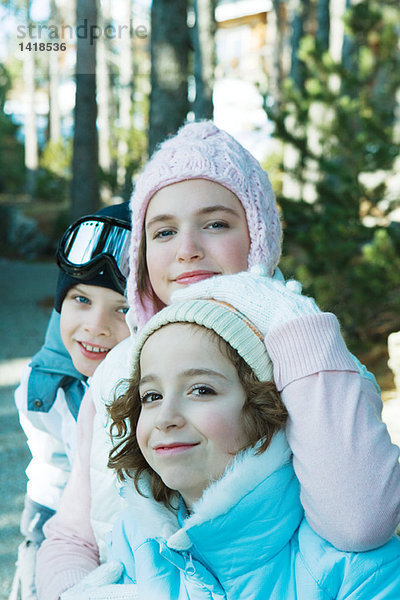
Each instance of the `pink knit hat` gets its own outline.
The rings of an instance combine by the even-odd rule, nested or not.
[[[139,327],[143,326],[156,311],[150,299],[139,297],[136,278],[139,247],[148,203],[155,193],[168,185],[182,181],[201,178],[219,183],[235,194],[245,210],[251,243],[248,259],[248,268],[259,262],[266,266],[268,275],[272,276],[280,258],[282,232],[280,220],[274,194],[267,174],[252,155],[228,133],[218,128],[210,120],[188,124],[182,127],[174,137],[169,138],[160,145],[146,165],[137,180],[131,200],[132,222],[132,232],[130,254],[130,275],[127,282],[128,301],[133,311],[133,318]]]

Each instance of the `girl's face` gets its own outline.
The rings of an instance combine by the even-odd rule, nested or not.
[[[173,291],[187,285],[216,275],[236,273],[247,269],[250,241],[245,212],[238,198],[229,190],[217,183],[202,179],[196,179],[172,184],[160,190],[152,197],[147,210],[145,221],[146,249],[146,260],[150,281],[155,294],[164,304],[168,304]]]
[[[136,430],[137,440],[142,453],[151,468],[158,473],[165,485],[181,494],[187,506],[191,507],[213,480],[221,476],[235,454],[248,442],[243,426],[242,409],[246,400],[246,394],[239,380],[236,369],[229,359],[220,351],[216,338],[202,328],[179,323],[164,326],[149,337],[143,347],[140,362],[141,379],[139,388],[142,407]]]
[[[129,335],[129,331],[125,319],[125,315],[128,309],[126,298],[113,290],[103,287],[83,284],[79,284],[72,287],[67,293],[61,306],[60,329],[62,340],[73,361],[75,368],[85,376],[92,376],[97,367],[113,347]]]

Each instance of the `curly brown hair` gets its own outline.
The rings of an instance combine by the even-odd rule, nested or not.
[[[169,506],[176,492],[166,486],[160,477],[149,465],[145,459],[139,447],[136,436],[136,429],[141,409],[139,386],[141,376],[139,363],[131,379],[124,382],[124,387],[129,386],[125,393],[118,396],[118,388],[114,400],[107,408],[112,421],[110,432],[115,444],[109,455],[108,466],[116,470],[118,477],[122,482],[128,476],[134,480],[134,484],[138,492],[142,493],[139,487],[139,481],[142,474],[149,473],[153,498]],[[286,423],[287,411],[273,382],[262,382],[257,379],[251,368],[237,352],[224,340],[213,331],[193,323],[187,323],[188,326],[206,331],[217,341],[220,350],[236,368],[240,382],[246,394],[246,401],[242,409],[243,425],[248,442],[241,450],[253,447],[260,443],[256,451],[259,455],[267,449],[274,434]]]

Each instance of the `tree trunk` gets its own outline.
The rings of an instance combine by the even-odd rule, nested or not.
[[[157,144],[176,131],[185,121],[189,107],[188,98],[188,62],[189,40],[187,21],[187,0],[153,0],[151,12],[151,83],[149,129],[149,154],[151,154]]]
[[[358,70],[358,49],[354,38],[346,34],[345,34],[343,39],[342,54],[342,65],[345,70],[354,75]],[[354,90],[350,92],[349,86],[346,85],[346,79],[348,78],[343,78],[341,85],[341,91],[343,95],[347,94],[347,95],[355,96]],[[353,3],[353,0],[346,0],[346,10],[350,9]]]
[[[304,88],[304,74],[302,61],[299,59],[298,54],[300,42],[305,33],[305,24],[309,13],[310,5],[310,0],[294,0],[290,5],[293,12],[291,23],[292,29],[291,47],[292,47],[290,76],[295,84],[300,90]]]
[[[96,124],[97,113],[96,94],[96,75],[95,71],[96,61],[96,45],[95,40],[84,34],[84,28],[86,23],[88,35],[91,27],[95,26],[97,21],[97,5],[96,0],[77,0],[77,30],[78,34],[77,45],[75,118],[73,148],[71,198],[71,218],[75,219],[82,215],[96,211],[99,204],[98,159],[98,142]]]
[[[317,29],[316,38],[319,45],[322,51],[328,51],[330,43],[330,0],[317,0]]]
[[[301,41],[306,32],[307,24],[310,8],[310,0],[291,0],[289,7],[289,17],[291,25],[291,37],[290,41],[291,49],[291,57],[290,76],[296,88],[304,92],[305,75],[303,63],[298,56]],[[282,185],[284,195],[293,199],[300,200],[304,194],[304,158],[298,148],[290,144],[284,144],[283,160],[284,174]],[[289,125],[290,120],[287,120],[287,127],[291,128],[289,133],[294,134],[293,128],[295,124]],[[294,177],[292,173],[297,171],[298,175]]]
[[[57,52],[49,52],[49,97],[50,101],[49,104],[50,138],[51,142],[58,142],[61,136],[60,110],[58,92],[59,94],[59,58]]]
[[[97,45],[96,83],[97,87],[98,111],[98,116],[99,128],[98,132],[99,140],[99,164],[101,168],[105,173],[109,173],[111,168],[111,163],[110,144],[111,138],[110,109],[112,100],[110,86],[110,74],[109,70],[107,41],[105,36],[100,36]],[[109,7],[109,3],[102,3],[102,10],[99,16],[99,23],[103,30],[108,23]]]
[[[110,142],[111,131],[110,122],[110,108],[111,100],[109,76],[106,45],[103,38],[98,40],[97,65],[97,70],[96,74],[97,78],[99,129],[99,164],[104,172],[108,173],[111,167]]]
[[[36,177],[38,165],[38,144],[36,123],[35,100],[35,51],[24,52],[23,76],[24,78],[24,85],[27,102],[27,111],[25,119],[25,131],[24,135],[25,153],[26,181],[26,191],[31,197],[34,195],[36,184]],[[26,4],[27,22],[30,23],[29,10],[30,1],[27,0]]]
[[[273,0],[273,9],[268,13],[267,20],[267,39],[271,40],[268,45],[269,53],[268,52],[269,66],[266,70],[268,85],[263,94],[265,103],[269,97],[273,99],[273,109],[279,111],[280,107],[280,101],[284,75],[283,64],[283,56],[285,29],[285,23],[283,17],[283,10],[281,0]]]
[[[49,119],[50,141],[53,142],[58,142],[61,136],[61,123],[59,99],[59,52],[49,52]],[[55,0],[51,0],[51,23],[56,25],[60,23],[60,17]]]
[[[195,26],[193,31],[194,47],[194,70],[196,93],[194,104],[194,111],[196,119],[213,119],[213,89],[215,76],[216,56],[215,39],[216,27],[215,14],[216,0],[194,0],[195,18]]]
[[[132,102],[132,43],[128,36],[123,36],[119,41],[120,48],[119,57],[119,81],[120,85],[119,96],[119,114],[118,159],[118,172],[117,170],[118,183],[121,187],[125,186],[128,148],[128,136],[130,135],[132,122],[131,116]],[[121,21],[121,25],[128,23],[131,17],[131,0],[123,0],[123,12]]]

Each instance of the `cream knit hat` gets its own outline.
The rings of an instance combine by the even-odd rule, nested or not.
[[[139,360],[142,348],[148,338],[157,330],[170,323],[194,323],[213,331],[235,349],[250,367],[260,381],[271,381],[273,377],[273,367],[265,346],[263,336],[248,319],[245,315],[229,304],[211,299],[202,299],[183,302],[177,302],[167,306],[153,316],[141,330],[134,348],[133,365],[134,368]]]
[[[274,194],[267,174],[261,167],[259,163],[245,148],[230,135],[217,127],[210,120],[188,124],[182,127],[175,136],[164,141],[153,155],[138,178],[131,200],[132,222],[132,239],[130,251],[130,274],[127,284],[128,301],[133,311],[133,319],[140,328],[154,314],[155,310],[150,300],[139,298],[136,279],[139,246],[142,235],[147,206],[153,195],[162,188],[181,181],[201,178],[219,183],[235,194],[245,210],[251,243],[248,259],[248,267],[258,264],[264,265],[268,275],[272,276],[280,258],[282,232],[280,220]]]

